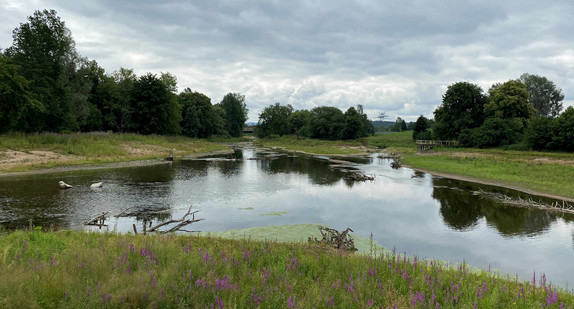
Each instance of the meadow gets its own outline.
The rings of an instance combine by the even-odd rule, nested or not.
[[[535,274],[525,281],[500,275],[496,271],[472,270],[465,264],[451,265],[394,252],[381,253],[373,249],[367,254],[347,253],[315,244],[226,239],[200,236],[170,235],[156,236],[107,234],[68,231],[44,232],[38,228],[32,231],[18,231],[1,235],[0,240],[0,307],[7,308],[240,308],[511,308],[574,308],[574,295],[566,290],[553,286],[544,274]]]

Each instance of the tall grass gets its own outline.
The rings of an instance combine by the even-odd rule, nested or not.
[[[464,264],[453,266],[402,254],[368,255],[349,254],[320,246],[295,243],[260,242],[177,235],[157,236],[99,234],[67,231],[50,233],[21,231],[0,237],[0,308],[54,308],[58,307],[79,308],[255,308],[438,308],[570,308],[574,307],[574,296],[560,288],[552,286],[544,275],[536,274],[525,282],[486,271],[472,271]]]

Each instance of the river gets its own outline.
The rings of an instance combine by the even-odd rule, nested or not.
[[[392,169],[389,160],[372,155],[364,158],[345,158],[356,163],[355,168],[375,177],[374,181],[354,182],[347,179],[345,170],[330,167],[325,157],[274,153],[253,149],[239,149],[233,157],[206,158],[139,167],[71,171],[19,176],[0,177],[0,225],[9,228],[24,228],[32,218],[34,224],[69,229],[85,229],[84,222],[101,212],[119,213],[126,209],[144,212],[156,222],[181,217],[191,204],[203,221],[195,223],[189,229],[204,231],[220,231],[272,225],[321,224],[341,230],[351,227],[355,235],[369,238],[372,232],[374,241],[387,248],[413,255],[456,263],[463,262],[484,269],[499,269],[502,273],[525,280],[531,280],[534,271],[538,275],[544,274],[555,285],[570,287],[574,281],[574,215],[503,205],[475,193],[480,190],[545,200],[507,189],[442,178],[404,168]],[[132,223],[142,224],[140,215],[110,220],[108,229],[119,232],[132,232]],[[57,183],[61,180],[73,185],[72,189],[60,190]],[[103,189],[90,189],[90,183],[104,182]]]

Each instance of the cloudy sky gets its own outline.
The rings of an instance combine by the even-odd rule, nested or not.
[[[275,102],[290,104],[296,109],[310,109],[317,106],[337,106],[343,110],[361,103],[372,120],[384,111],[390,120],[400,117],[413,122],[420,114],[430,117],[440,103],[447,86],[457,81],[468,81],[480,85],[485,91],[494,83],[518,78],[522,73],[542,75],[553,81],[565,94],[565,107],[574,104],[574,1],[547,1],[428,1],[418,0],[386,1],[354,0],[308,1],[186,0],[148,1],[123,0],[83,1],[3,0],[0,4],[0,48],[12,46],[12,31],[36,10],[55,9],[71,31],[80,55],[97,61],[109,74],[121,67],[134,69],[137,74],[169,72],[177,76],[179,89],[190,88],[208,95],[215,104],[228,92],[244,93],[250,113],[248,121],[257,121],[261,109]]]

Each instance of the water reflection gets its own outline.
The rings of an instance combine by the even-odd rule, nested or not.
[[[333,170],[329,168],[330,163],[326,160],[313,159],[306,156],[282,156],[269,160],[260,160],[260,167],[263,171],[274,174],[281,173],[287,174],[291,173],[295,173],[306,176],[311,183],[315,185],[324,185],[326,186],[335,184],[345,177],[345,173],[342,171],[337,169]]]
[[[558,218],[570,221],[574,219],[573,215],[528,208],[505,205],[494,201],[477,193],[478,190],[486,188],[493,191],[499,191],[511,196],[520,196],[525,199],[529,197],[525,194],[503,189],[477,185],[450,179],[434,177],[432,198],[440,202],[440,213],[446,225],[458,231],[464,231],[474,228],[478,224],[480,219],[484,218],[489,226],[496,228],[500,234],[507,237],[522,236],[535,237],[547,231]]]

